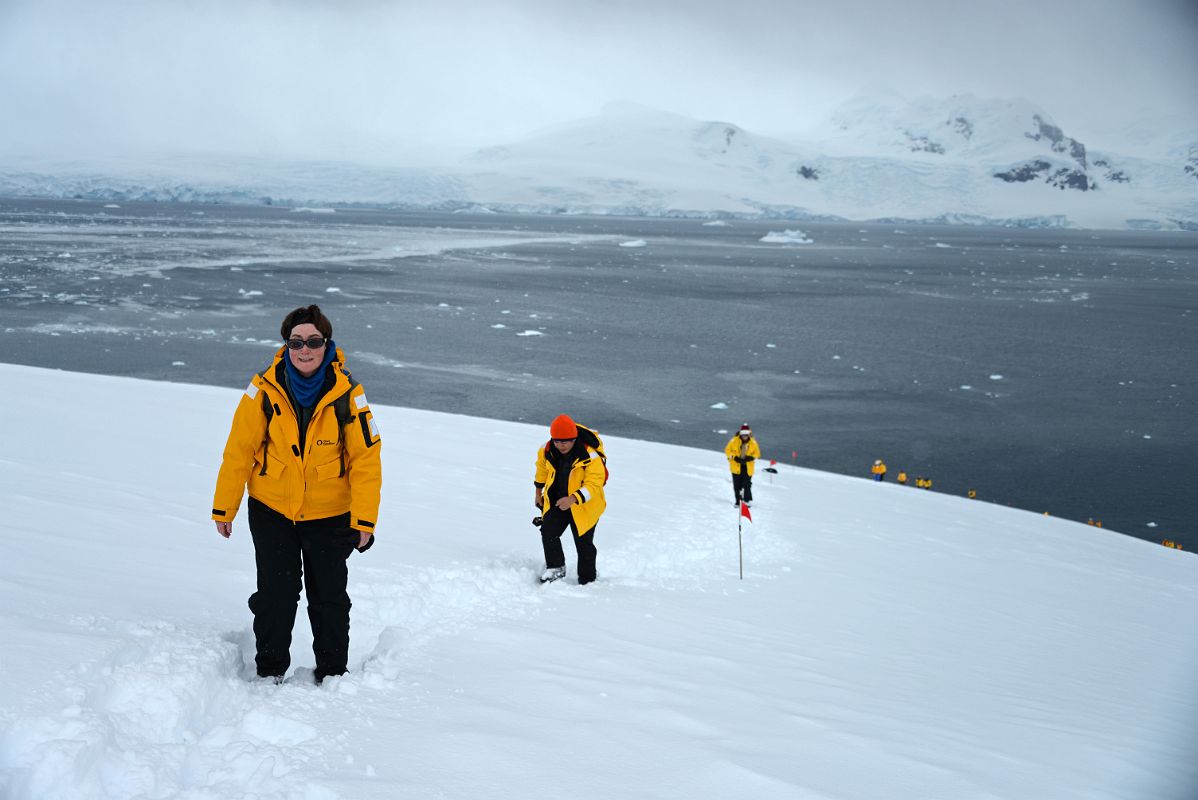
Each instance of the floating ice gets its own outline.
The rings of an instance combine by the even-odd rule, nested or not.
[[[727,409],[728,407],[726,403],[722,402],[718,402],[709,406],[714,409]]]
[[[952,246],[946,243],[940,242],[936,242],[933,246],[937,248],[951,248]]]
[[[263,292],[258,290],[249,290],[239,289],[238,293],[246,297],[261,296],[263,295]]]
[[[545,334],[541,331],[537,330],[526,330],[515,335],[525,337],[534,336],[542,336]]]
[[[505,329],[506,327],[507,326],[501,323],[496,324],[489,326],[493,329]]]
[[[798,244],[809,244],[814,242],[805,233],[799,230],[788,230],[779,231],[769,231],[766,236],[762,237],[759,241],[769,243]]]
[[[642,239],[638,239],[619,243],[619,246],[629,248],[638,248],[645,247],[647,243]]]
[[[994,381],[1003,380],[1004,376],[1001,374],[990,374],[989,379]]]
[[[702,223],[703,226],[722,227],[727,226],[728,223],[722,220],[713,220],[706,222]]]
[[[340,293],[341,289],[337,287],[329,287],[324,290],[328,293]]]

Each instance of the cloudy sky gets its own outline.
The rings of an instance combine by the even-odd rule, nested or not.
[[[0,151],[84,157],[113,150],[206,150],[344,158],[407,157],[432,145],[483,145],[508,141],[545,125],[591,115],[611,100],[630,100],[700,118],[734,122],[755,132],[775,135],[801,131],[863,88],[884,83],[908,97],[970,92],[979,96],[1027,98],[1047,111],[1069,134],[1085,141],[1110,140],[1136,115],[1181,116],[1177,124],[1198,125],[1198,0],[949,0],[802,2],[798,0],[437,0],[0,0]]]

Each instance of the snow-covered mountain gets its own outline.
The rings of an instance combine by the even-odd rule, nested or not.
[[[909,101],[891,93],[850,99],[810,134],[784,139],[761,136],[729,122],[702,121],[629,103],[611,104],[596,116],[547,129],[518,141],[484,148],[442,167],[405,169],[343,164],[282,164],[261,160],[168,159],[152,164],[35,165],[0,159],[0,194],[70,196],[111,199],[206,199],[224,202],[359,203],[405,207],[474,208],[528,212],[894,220],[1126,228],[1198,228],[1198,133],[1140,120],[1129,123],[1122,148],[1104,149],[1088,146],[1082,133],[1066,130],[1046,112],[1028,101],[983,99],[967,95]]]

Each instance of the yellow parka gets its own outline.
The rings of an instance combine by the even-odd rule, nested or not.
[[[584,535],[593,528],[606,508],[604,487],[607,477],[602,440],[594,432],[578,424],[580,439],[585,442],[589,438],[586,434],[594,437],[597,446],[586,446],[586,456],[577,458],[571,466],[566,491],[573,495],[575,502],[570,508],[579,536]],[[550,507],[549,488],[553,485],[556,469],[546,456],[546,448],[554,446],[549,441],[537,451],[534,483],[542,490],[542,513],[548,513]]]
[[[744,465],[747,469],[747,475],[753,476],[755,467],[755,460],[760,457],[760,450],[756,439],[751,436],[747,442],[742,443],[739,433],[729,441],[725,448],[725,453],[729,463],[732,474],[740,474],[742,465],[734,459],[740,455],[751,459]]]
[[[331,365],[336,382],[317,403],[305,437],[305,450],[300,452],[298,420],[288,395],[275,377],[287,350],[281,347],[267,371],[253,377],[237,407],[224,452],[213,501],[212,519],[230,522],[236,514],[248,485],[249,495],[293,521],[320,519],[350,513],[350,526],[359,531],[374,532],[380,503],[381,485],[381,440],[361,385],[352,385],[344,368],[344,354],[338,349]],[[351,419],[342,431],[333,402],[348,391]],[[269,426],[263,407],[263,397],[274,407]]]

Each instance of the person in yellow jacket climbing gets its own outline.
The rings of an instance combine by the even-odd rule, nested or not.
[[[871,467],[871,472],[873,475],[873,481],[880,482],[884,481],[887,469],[885,464],[881,459],[877,459]]]
[[[254,376],[237,406],[219,470],[212,511],[218,534],[230,538],[232,525],[248,485],[248,523],[255,550],[257,589],[249,599],[256,644],[257,675],[281,682],[290,665],[290,645],[302,580],[306,589],[315,658],[314,681],[347,672],[350,600],[347,591],[347,559],[354,550],[364,551],[372,545],[381,496],[381,440],[363,390],[345,368],[343,353],[332,340],[332,324],[316,305],[294,309],[282,322],[281,333],[285,343],[266,370]]]
[[[751,427],[745,422],[735,436],[730,439],[725,448],[725,454],[729,462],[735,498],[734,503],[738,505],[742,502],[747,506],[753,501],[751,486],[755,462],[761,456],[758,442],[752,435]]]
[[[577,424],[568,415],[560,414],[550,425],[550,439],[537,452],[534,481],[534,503],[542,514],[532,521],[540,528],[546,567],[539,580],[544,583],[566,577],[565,558],[560,537],[568,526],[572,532],[576,550],[578,583],[583,586],[597,579],[596,558],[597,552],[594,543],[596,525],[606,506],[604,487],[607,479],[606,458],[602,442],[595,431]]]

